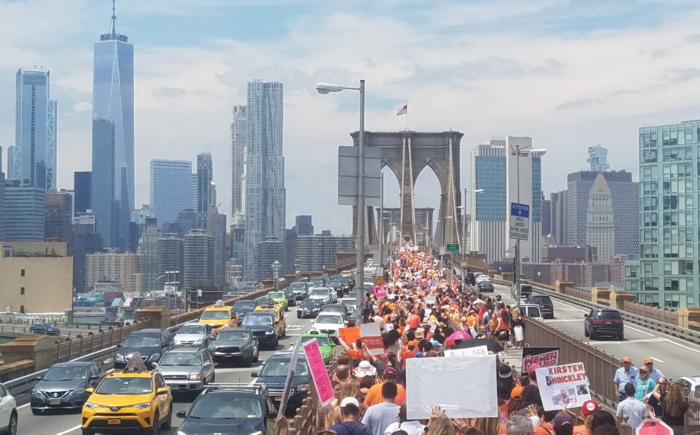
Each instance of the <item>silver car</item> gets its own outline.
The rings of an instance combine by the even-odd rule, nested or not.
[[[324,287],[316,287],[310,291],[309,295],[309,299],[321,300],[322,305],[326,305],[335,302],[335,292],[332,288]]]
[[[182,392],[198,392],[202,390],[204,385],[215,382],[214,363],[211,354],[206,348],[180,347],[165,352],[158,363],[151,364],[162,374],[165,381],[173,393]]]
[[[200,347],[207,346],[214,336],[213,329],[208,325],[200,323],[190,323],[182,326],[174,337],[174,346],[177,347],[181,346],[186,347]]]

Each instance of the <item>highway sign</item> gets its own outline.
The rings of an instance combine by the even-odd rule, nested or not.
[[[454,255],[458,255],[459,253],[459,244],[447,244],[446,246],[446,250]]]
[[[529,218],[529,205],[511,202],[510,219],[510,239],[524,240],[528,240],[529,236],[530,221]]]

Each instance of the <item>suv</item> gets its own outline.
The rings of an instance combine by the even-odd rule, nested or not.
[[[597,339],[600,335],[611,336],[619,341],[624,340],[624,323],[619,311],[611,308],[593,308],[590,313],[584,315],[584,335],[592,340]]]
[[[143,330],[132,331],[126,338],[123,343],[117,345],[119,348],[115,357],[114,365],[116,369],[122,369],[126,367],[128,360],[134,352],[138,352],[145,363],[157,362],[163,353],[171,348],[173,344],[173,337],[167,329],[141,329]]]
[[[300,319],[308,317],[315,317],[319,314],[323,307],[321,300],[308,298],[302,301],[297,308],[297,318]]]
[[[241,300],[234,302],[233,306],[235,310],[239,316],[239,326],[242,321],[243,317],[247,314],[254,311],[257,306],[257,302],[253,300]]]
[[[527,302],[539,305],[541,309],[544,318],[553,319],[554,317],[554,312],[553,303],[550,297],[546,295],[530,294],[527,298]]]
[[[333,336],[337,336],[339,334],[339,330],[348,326],[348,321],[344,314],[333,312],[321,312],[316,318],[312,326],[312,330]]]
[[[229,306],[213,306],[205,309],[200,318],[199,322],[211,326],[214,330],[217,334],[221,329],[229,327],[234,327],[238,326],[238,317],[233,307]]]
[[[242,323],[242,327],[249,328],[258,340],[260,345],[261,346],[265,345],[274,350],[277,348],[279,338],[275,323],[275,317],[272,313],[256,311],[245,316]]]
[[[308,298],[313,299],[320,300],[323,305],[328,305],[326,304],[334,303],[334,299],[331,295],[332,290],[327,287],[316,287],[310,291]]]
[[[536,320],[543,321],[543,316],[542,311],[539,305],[535,304],[524,303],[520,305],[521,313],[525,316],[530,317]]]
[[[495,291],[493,283],[490,280],[486,279],[481,281],[477,284],[477,288],[480,293],[489,292],[493,292]]]
[[[205,384],[214,382],[215,378],[214,365],[211,355],[206,348],[176,348],[166,352],[161,358],[158,363],[152,363],[152,366],[157,369],[162,374],[165,381],[172,391],[185,392],[200,392]]]
[[[275,425],[274,420],[277,416],[276,408],[270,397],[265,385],[221,384],[207,387],[202,393],[192,404],[189,411],[178,411],[176,415],[184,420],[178,430],[178,434],[222,433],[259,434],[266,434]]]
[[[18,426],[18,415],[16,403],[14,398],[2,383],[0,383],[0,432],[6,431],[8,433],[12,435],[16,435]]]
[[[286,337],[286,326],[285,315],[280,305],[275,305],[273,306],[258,306],[254,312],[264,312],[269,313],[273,315],[275,320],[275,326],[278,337]]]
[[[320,314],[331,313],[340,313],[344,315],[344,320],[348,322],[348,326],[352,327],[356,325],[354,325],[354,320],[350,316],[350,311],[348,307],[344,304],[339,303],[337,304],[332,304],[325,306],[322,310]]]
[[[259,344],[258,339],[249,328],[232,328],[221,332],[209,346],[209,349],[212,353],[215,362],[231,361],[235,359],[243,359],[249,367],[259,360]]]
[[[259,373],[253,371],[251,375],[255,380],[255,385],[264,385],[275,403],[280,403],[281,401],[293,351],[279,351],[265,361]],[[300,352],[298,356],[297,364],[292,382],[292,388],[285,413],[294,413],[297,408],[301,407],[302,401],[306,397],[308,389],[308,384],[311,380],[311,373],[304,354]]]
[[[149,371],[140,357],[136,354],[132,357],[124,370],[116,370],[110,373],[102,379],[96,388],[89,388],[85,391],[91,394],[82,409],[82,422],[81,427],[83,435],[138,429],[157,433],[159,427],[164,430],[171,429],[173,403],[171,391],[158,371]]]
[[[290,290],[294,293],[296,300],[300,300],[304,299],[307,295],[308,291],[310,287],[310,284],[306,282],[292,282],[288,288]]]
[[[49,368],[47,372],[41,376],[31,392],[31,409],[34,416],[44,411],[57,409],[68,410],[81,409],[90,394],[85,392],[87,388],[96,386],[99,381],[104,375],[102,365],[95,362],[66,362],[55,364]]]

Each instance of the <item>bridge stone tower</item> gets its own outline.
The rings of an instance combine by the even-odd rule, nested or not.
[[[460,183],[460,143],[463,133],[454,131],[436,132],[418,132],[408,130],[396,132],[365,132],[365,146],[381,149],[382,168],[387,165],[394,174],[399,182],[401,199],[400,204],[399,231],[401,240],[417,241],[417,233],[422,232],[426,223],[417,221],[415,212],[414,189],[415,183],[421,172],[428,167],[436,174],[441,188],[441,199],[434,244],[440,246],[449,243],[459,243],[462,226]],[[377,244],[378,240],[372,207],[368,207],[365,215],[367,232],[365,240],[367,244]],[[358,132],[352,132],[351,136],[354,142],[354,146],[358,146]],[[356,227],[357,210],[353,207],[353,231]]]

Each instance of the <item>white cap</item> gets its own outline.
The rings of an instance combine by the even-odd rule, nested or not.
[[[359,409],[359,403],[357,399],[353,397],[347,397],[342,400],[340,407],[343,408],[349,405],[353,405]]]

